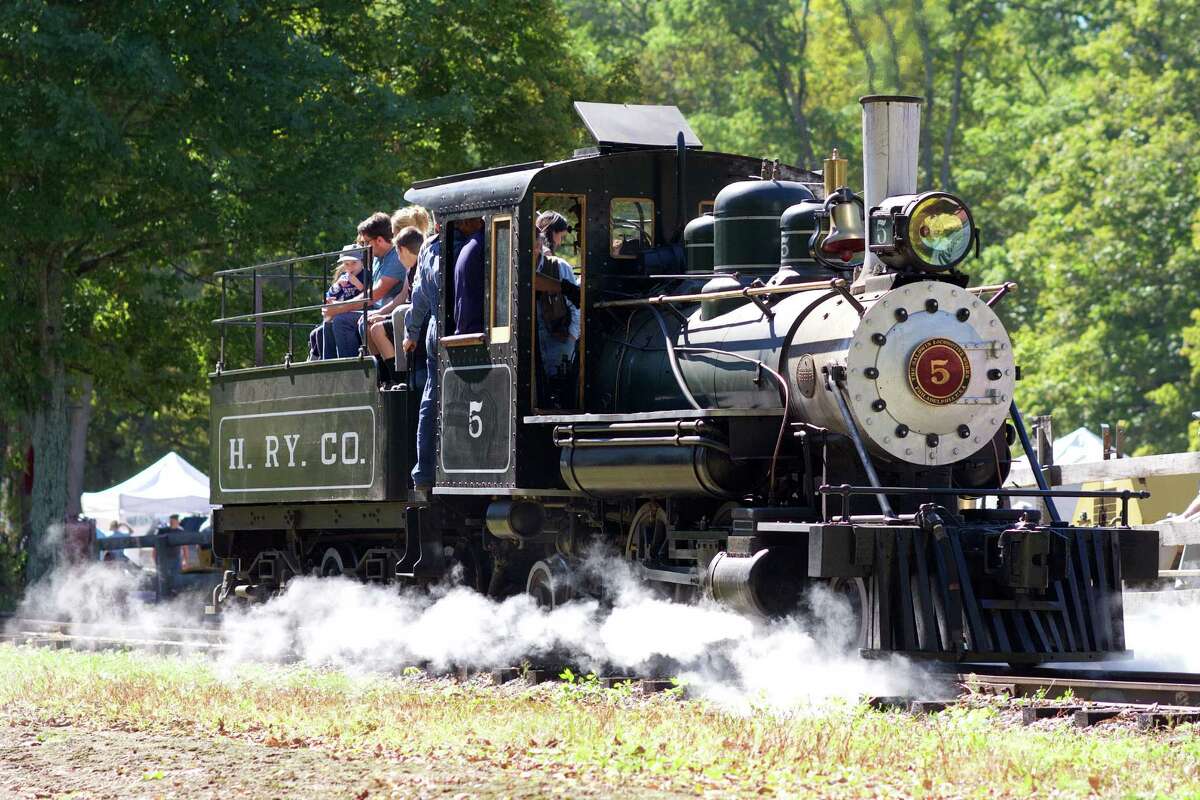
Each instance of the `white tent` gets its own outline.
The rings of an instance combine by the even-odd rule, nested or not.
[[[1101,461],[1103,457],[1103,439],[1083,426],[1064,436],[1056,438],[1053,443],[1054,464],[1060,465],[1088,463]],[[1066,498],[1056,497],[1053,501],[1061,517],[1066,520],[1072,519],[1079,499],[1072,497]],[[1041,504],[1033,498],[1014,498],[1012,502],[1013,507],[1022,508],[1036,508]],[[1014,460],[1014,465],[1028,466],[1028,459],[1024,456]],[[1077,484],[1054,487],[1065,490],[1079,490],[1081,486]]]
[[[209,514],[213,507],[209,502],[209,479],[175,452],[170,452],[136,475],[106,490],[82,494],[81,503],[84,515],[97,519],[98,523],[114,520],[129,521],[134,517],[164,517],[171,514]]]
[[[1103,460],[1103,442],[1101,437],[1093,433],[1084,427],[1081,427],[1061,437],[1056,438],[1053,443],[1054,463],[1058,465],[1075,464],[1097,462]],[[1023,456],[1014,460],[1014,464],[1027,464],[1027,458]]]

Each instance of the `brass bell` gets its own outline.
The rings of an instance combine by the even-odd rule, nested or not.
[[[850,261],[855,254],[863,252],[865,248],[865,227],[859,205],[851,200],[842,200],[833,203],[830,209],[830,232],[820,245],[821,250],[827,254],[840,256],[843,261]]]

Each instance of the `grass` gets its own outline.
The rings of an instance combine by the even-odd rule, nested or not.
[[[678,790],[748,795],[1027,797],[1031,796],[1200,797],[1200,741],[1187,726],[1151,736],[1114,725],[1080,732],[1067,726],[1022,728],[999,705],[959,708],[924,718],[848,705],[787,713],[731,714],[701,701],[685,701],[671,695],[642,698],[628,686],[605,690],[587,677],[556,685],[494,687],[414,676],[350,676],[339,672],[254,665],[227,668],[204,660],[161,657],[140,653],[77,653],[0,645],[0,708],[7,717],[203,735],[247,737],[273,746],[369,750],[399,758],[407,754],[467,761],[494,770],[543,770]]]

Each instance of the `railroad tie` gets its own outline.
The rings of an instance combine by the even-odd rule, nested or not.
[[[1200,723],[1200,711],[1154,711],[1137,713],[1137,726],[1139,730],[1149,730],[1191,723]]]
[[[1039,720],[1061,718],[1071,716],[1084,709],[1079,705],[1045,705],[1041,706],[1030,706],[1022,708],[1022,725],[1029,725]]]
[[[1074,712],[1074,726],[1081,728],[1085,728],[1110,719],[1120,716],[1127,709],[1115,708],[1103,708],[1099,709],[1081,709]]]

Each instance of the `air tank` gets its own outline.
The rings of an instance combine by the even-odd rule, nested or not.
[[[780,259],[780,217],[786,209],[799,203],[816,200],[814,194],[804,185],[798,182],[777,180],[750,180],[729,184],[718,193],[714,207],[714,271],[735,272],[768,278],[778,270]]]
[[[709,214],[704,214],[690,221],[684,229],[684,241],[687,269],[692,272],[712,270],[714,262],[714,218]]]

